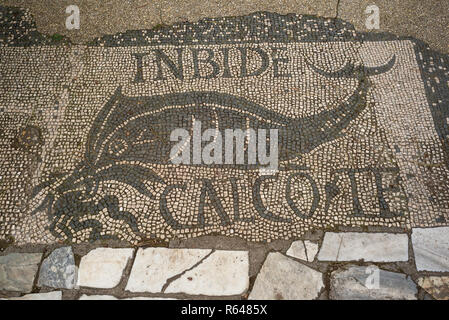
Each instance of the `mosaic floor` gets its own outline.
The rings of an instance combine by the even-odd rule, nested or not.
[[[449,69],[449,56],[431,50],[421,41],[387,34],[361,33],[343,21],[308,16],[259,13],[240,17],[207,19],[194,23],[183,23],[161,29],[133,31],[100,38],[87,45],[74,45],[39,34],[28,11],[0,7],[0,164],[0,239],[13,240],[16,244],[70,242],[76,243],[114,239],[136,244],[149,239],[183,239],[206,235],[237,236],[250,241],[297,238],[313,229],[335,230],[342,227],[410,229],[416,227],[445,226],[449,224]],[[279,171],[269,173],[261,171],[262,164],[173,164],[170,160],[170,133],[177,128],[192,128],[199,120],[204,128],[227,129],[279,129]]]

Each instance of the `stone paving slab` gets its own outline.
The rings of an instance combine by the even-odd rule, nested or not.
[[[443,300],[448,298],[448,277],[446,272],[436,276],[417,270],[413,260],[403,261],[398,263],[381,261],[365,265],[344,265],[339,261],[317,261],[312,257],[320,240],[299,240],[290,242],[282,249],[275,246],[270,247],[275,252],[267,252],[258,263],[246,250],[227,250],[150,247],[138,249],[133,259],[134,248],[108,248],[100,247],[87,250],[83,248],[79,268],[74,276],[82,279],[77,286],[65,289],[66,299],[95,300],[148,300],[237,298],[244,299],[333,299],[339,300],[368,299],[382,300],[413,299],[434,299]],[[0,289],[0,299],[37,300],[62,299],[61,291],[27,294],[29,291],[38,292],[43,289],[33,276],[28,287],[21,289],[12,286]],[[79,252],[80,248],[63,247],[52,250],[49,256],[41,262],[41,254],[36,254],[36,264],[31,265],[36,269],[44,270],[49,261],[54,266],[64,266],[68,252]],[[19,253],[10,253],[0,257],[4,260],[24,262],[29,254]],[[71,273],[57,273],[60,283],[67,283],[74,277]],[[254,284],[250,286],[249,269],[256,270]],[[15,283],[22,283],[24,279],[12,279]],[[295,259],[304,260],[303,264]],[[418,287],[423,289],[419,294]]]
[[[149,248],[145,249],[139,249],[125,290],[133,292],[166,293],[174,293],[199,294],[212,296],[235,295],[244,293],[249,284],[249,275],[248,252],[242,251],[215,251],[203,249],[178,249],[156,248]]]
[[[78,286],[100,288],[113,288],[118,285],[122,277],[125,268],[128,262],[132,257],[134,249],[130,248],[117,249],[113,248],[99,248],[89,252],[88,254],[82,257],[79,268],[78,281]]]
[[[42,263],[40,269],[38,281],[38,285],[56,288],[73,289],[77,282],[76,276],[77,278],[74,256],[71,247],[63,247],[54,250]]]
[[[216,251],[206,258],[196,267],[189,270],[183,274],[177,279],[170,283],[165,291],[167,293],[175,293],[198,294],[212,296],[241,295],[248,289],[249,283],[249,269],[248,252],[242,251]]]
[[[449,272],[449,227],[441,227],[439,228],[417,228],[412,230],[412,242],[415,258],[416,266],[418,270],[434,271],[439,272]]]
[[[125,290],[133,292],[143,292],[158,293],[163,291],[168,280],[186,271],[200,263],[204,258],[210,254],[212,250],[202,249],[179,249],[157,248],[149,248],[145,249],[139,249]]]
[[[355,261],[359,260],[379,262],[385,262],[406,261],[409,259],[408,250],[408,234],[370,233],[357,233],[353,232],[341,233],[335,233],[329,232],[325,234],[322,246],[318,255],[318,260],[323,261]]]
[[[307,241],[296,241],[292,243],[290,247],[286,253],[289,256],[310,262],[314,261],[315,257],[318,252],[318,244],[305,240]]]
[[[350,265],[341,270],[334,271],[331,276],[330,292],[329,297],[334,300],[417,300],[417,291],[416,285],[411,279],[402,274],[382,270],[373,265],[367,266],[356,266]]]
[[[12,253],[5,256],[0,256],[0,290],[18,291],[24,293],[31,292],[39,264],[41,261],[42,253]]]
[[[418,279],[417,284],[427,292],[432,295],[432,297],[438,300],[449,300],[449,276],[425,276]]]
[[[324,286],[322,273],[314,270],[279,253],[270,253],[264,263],[257,277],[248,299],[261,300],[308,300],[317,298]]]

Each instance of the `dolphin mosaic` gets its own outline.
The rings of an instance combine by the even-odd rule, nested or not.
[[[314,115],[301,118],[291,118],[237,96],[216,92],[191,92],[175,93],[145,97],[130,97],[123,95],[121,87],[118,87],[114,94],[98,114],[90,130],[84,158],[69,176],[53,176],[33,190],[34,197],[46,189],[48,193],[33,213],[46,209],[53,222],[49,229],[59,238],[60,234],[56,229],[62,230],[66,237],[71,238],[72,234],[67,225],[74,231],[91,228],[92,237],[97,236],[102,229],[101,223],[96,220],[80,222],[81,217],[106,209],[112,219],[121,220],[129,225],[134,232],[138,233],[137,224],[132,214],[119,208],[119,201],[116,196],[106,195],[99,200],[95,199],[101,182],[110,181],[117,181],[130,185],[143,195],[154,200],[155,196],[146,186],[146,182],[165,184],[163,179],[150,168],[153,164],[170,164],[170,151],[173,145],[170,139],[170,133],[177,128],[192,128],[194,121],[201,121],[205,127],[220,129],[233,128],[279,129],[279,161],[287,161],[301,156],[338,137],[345,128],[364,111],[367,105],[367,95],[369,88],[368,76],[388,71],[394,66],[395,55],[383,66],[376,68],[348,65],[336,73],[330,74],[320,71],[315,67],[311,68],[326,77],[349,77],[357,79],[357,87],[351,95],[332,110],[325,110]],[[242,165],[247,169],[255,169],[257,165]]]

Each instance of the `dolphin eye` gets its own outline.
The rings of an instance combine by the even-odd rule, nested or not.
[[[115,156],[120,156],[124,152],[126,151],[128,147],[128,143],[123,139],[116,139],[118,140],[114,140],[109,144],[108,151],[109,154]]]

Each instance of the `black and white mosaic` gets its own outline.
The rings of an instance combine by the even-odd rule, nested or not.
[[[3,169],[0,180],[0,238],[12,237],[19,243],[49,243],[65,240],[75,242],[114,239],[138,243],[145,239],[187,238],[210,234],[239,236],[252,241],[296,238],[310,230],[342,227],[393,227],[407,229],[412,227],[447,225],[449,218],[448,172],[449,168],[449,57],[431,50],[418,40],[383,34],[360,33],[344,21],[307,16],[260,13],[242,17],[207,19],[194,23],[183,23],[157,30],[140,30],[102,37],[85,46],[57,43],[37,33],[27,11],[2,7],[0,11],[0,52],[2,77],[0,81],[0,160]],[[170,160],[170,134],[176,127],[191,130],[196,120],[205,128],[226,129],[279,129],[279,171],[262,175],[259,165],[241,164],[173,164]]]

